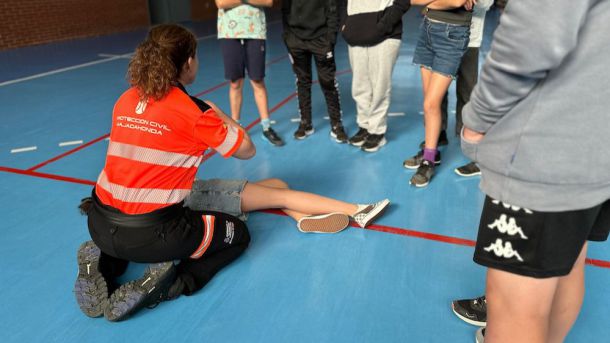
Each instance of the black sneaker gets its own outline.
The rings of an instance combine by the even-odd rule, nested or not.
[[[416,155],[404,161],[403,162],[403,167],[409,169],[418,169],[423,160],[423,150],[420,150]],[[439,165],[441,162],[441,155],[440,151],[437,150],[434,163],[435,165]]]
[[[276,146],[283,146],[284,142],[283,141],[271,127],[267,128],[269,129],[263,130],[263,136],[272,144]]]
[[[466,177],[470,177],[474,176],[481,175],[481,172],[479,168],[476,164],[475,162],[471,162],[467,164],[458,168],[454,169],[455,173],[461,176]]]
[[[424,187],[428,185],[434,173],[434,164],[427,160],[423,160],[417,170],[417,171],[410,180],[409,184],[419,187]]]
[[[437,143],[437,147],[440,146],[444,146],[448,145],[448,140],[447,135],[445,130],[442,130],[440,133]],[[420,143],[420,149],[423,149],[425,146],[425,140]]]
[[[352,145],[360,147],[361,146],[365,143],[366,139],[369,134],[367,130],[363,128],[359,128],[358,132],[353,136],[349,139],[349,143]]]
[[[298,128],[295,132],[294,134],[294,138],[300,140],[304,139],[308,136],[313,134],[315,130],[314,129],[311,123],[305,123],[301,122]]]
[[[485,333],[486,328],[484,327],[482,328],[480,328],[476,331],[475,338],[476,343],[484,343],[484,339]]]
[[[179,296],[180,293],[174,294],[170,294],[170,289],[177,280],[176,275],[176,269],[173,262],[163,262],[149,265],[141,278],[129,282],[123,285],[113,292],[109,299],[108,305],[104,312],[105,317],[111,321],[121,321],[145,307],[153,307],[162,301],[171,300]]]
[[[107,281],[99,270],[99,264],[101,251],[93,241],[88,241],[80,245],[77,255],[78,266],[79,268],[78,274],[73,291],[81,311],[90,317],[97,317],[102,316],[108,303],[108,285]]]
[[[364,151],[369,152],[374,152],[378,151],[381,147],[385,145],[387,142],[383,134],[377,135],[373,134],[369,134],[366,139],[366,140],[363,145],[362,143],[361,149]]]
[[[455,314],[461,319],[466,322],[473,325],[480,326],[486,326],[486,296],[482,296],[474,299],[470,299],[454,300],[452,303],[452,309]]]
[[[338,143],[347,143],[348,141],[348,137],[346,133],[345,132],[344,127],[340,124],[333,126],[330,132],[330,136]]]

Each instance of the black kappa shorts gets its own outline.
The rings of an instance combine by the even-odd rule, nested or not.
[[[557,277],[569,274],[580,253],[585,241],[606,241],[610,231],[610,200],[589,209],[560,212],[539,212],[511,205],[486,197],[482,213],[474,255],[474,261],[483,266],[521,275],[539,278]]]

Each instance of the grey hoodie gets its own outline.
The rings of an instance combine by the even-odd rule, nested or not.
[[[514,205],[541,211],[563,211],[590,208],[610,198],[610,0],[532,0],[511,2],[502,16],[478,83],[473,92],[470,103],[463,110],[464,126],[486,135],[478,145],[462,140],[462,148],[466,155],[478,162],[482,172],[480,188],[491,197]]]

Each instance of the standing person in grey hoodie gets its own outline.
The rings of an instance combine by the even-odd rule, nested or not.
[[[387,115],[390,103],[392,71],[397,59],[401,42],[402,32],[402,16],[410,7],[410,0],[347,0],[347,17],[342,32],[345,39],[348,44],[349,59],[353,74],[352,85],[352,94],[357,107],[357,122],[360,130],[349,139],[350,144],[357,146],[368,152],[375,152],[386,143],[385,135],[387,128]]]
[[[336,0],[282,0],[282,13],[284,33],[283,37],[291,58],[292,65],[297,81],[298,98],[300,118],[300,124],[293,136],[297,139],[304,139],[313,133],[311,97],[312,74],[311,63],[312,57],[315,62],[318,74],[318,79],[326,100],[328,114],[331,122],[330,136],[338,143],[346,143],[348,139],[342,124],[340,100],[336,75],[336,66],[334,53],[339,19]]]
[[[606,150],[610,145],[610,81],[608,33],[610,29],[610,0],[538,0],[534,1],[512,1],[504,13],[482,72],[480,80],[463,112],[462,150],[478,164],[483,174],[480,187],[487,197],[483,208],[474,257],[475,262],[487,267],[487,331],[479,330],[478,341],[499,342],[562,342],[575,322],[582,304],[584,291],[584,267],[588,241],[606,241],[610,228],[610,153]]]

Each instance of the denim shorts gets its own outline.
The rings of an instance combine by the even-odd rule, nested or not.
[[[469,44],[470,27],[461,25],[451,24],[433,21],[424,16],[420,29],[420,34],[414,54],[413,63],[419,65],[432,71],[455,79],[463,56]]]
[[[210,180],[195,180],[193,184],[191,192],[184,201],[184,206],[188,207],[193,210],[200,211],[214,211],[228,214],[238,218],[244,222],[247,218],[247,214],[242,212],[241,207],[241,195],[247,182],[246,180],[234,180],[212,179]]]

